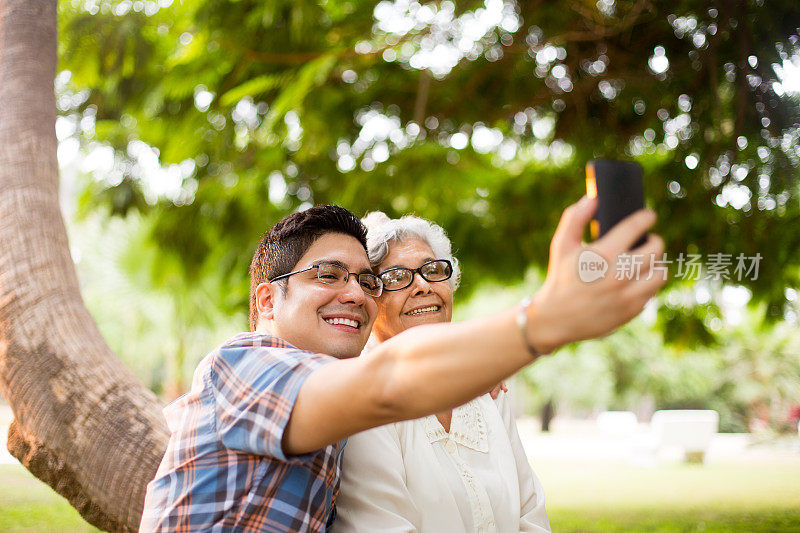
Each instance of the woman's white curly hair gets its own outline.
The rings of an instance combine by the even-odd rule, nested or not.
[[[410,237],[416,237],[427,243],[437,259],[447,259],[452,263],[453,273],[448,282],[454,292],[459,287],[461,273],[458,260],[452,255],[451,243],[442,227],[426,220],[412,215],[406,215],[398,219],[390,219],[385,213],[378,211],[368,213],[362,220],[368,231],[367,236],[367,247],[369,260],[373,268],[377,266],[388,256],[390,243],[401,242]]]

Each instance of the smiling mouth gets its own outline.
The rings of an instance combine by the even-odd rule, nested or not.
[[[344,326],[358,330],[360,326],[359,322],[355,320],[341,317],[333,317],[331,318],[325,318],[323,319],[325,322],[334,326]]]
[[[424,314],[438,312],[442,306],[434,305],[424,307],[415,309],[414,309],[404,314],[411,316],[421,315]]]

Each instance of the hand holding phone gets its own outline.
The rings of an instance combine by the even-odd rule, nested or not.
[[[607,233],[613,226],[629,215],[636,211],[644,208],[644,197],[642,173],[642,168],[638,163],[625,161],[603,160],[596,160],[586,163],[586,177],[587,195],[591,198],[598,198],[598,206],[594,218],[589,225],[593,240],[601,237]],[[633,245],[634,249],[645,243],[647,239],[646,233]]]

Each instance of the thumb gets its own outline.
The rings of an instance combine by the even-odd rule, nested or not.
[[[586,226],[592,218],[597,208],[597,199],[584,196],[578,202],[567,207],[564,211],[554,235],[551,246],[551,251],[565,251],[581,243]]]

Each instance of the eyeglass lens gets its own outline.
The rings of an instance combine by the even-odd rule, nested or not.
[[[427,282],[439,282],[448,279],[452,273],[452,269],[449,263],[443,260],[435,260],[423,264],[419,269],[395,268],[385,272],[380,276],[383,282],[385,289],[392,290],[396,290],[404,288],[410,285],[413,281],[414,272],[418,272]]]
[[[338,265],[323,263],[317,266],[317,276],[320,281],[327,284],[336,285],[343,285],[347,283],[350,274],[346,269]],[[377,276],[369,273],[361,273],[357,275],[358,282],[364,292],[373,296],[379,296],[382,291],[382,287],[381,282]]]

